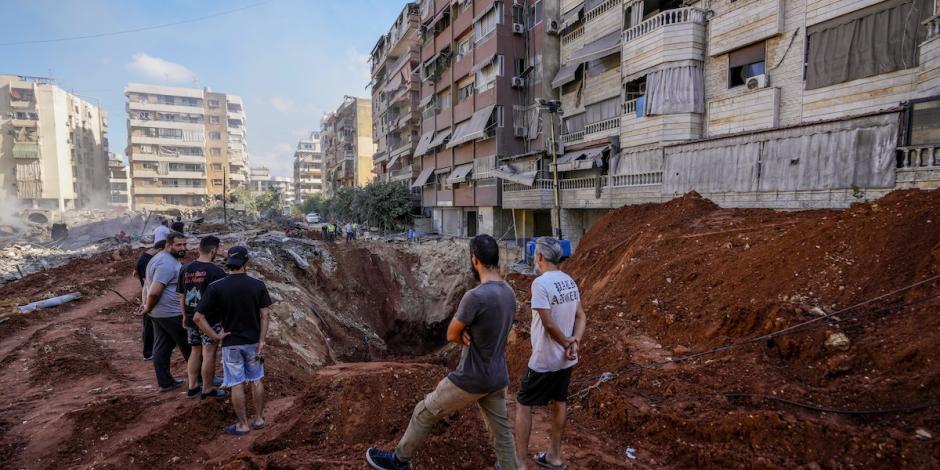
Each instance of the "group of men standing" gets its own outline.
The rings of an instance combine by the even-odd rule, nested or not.
[[[506,344],[516,311],[515,291],[500,277],[498,244],[490,235],[478,235],[470,241],[470,261],[474,277],[479,284],[464,295],[448,328],[446,340],[464,346],[458,367],[441,381],[415,408],[406,431],[393,451],[371,448],[366,451],[366,461],[371,467],[381,470],[401,470],[411,468],[410,461],[436,424],[448,415],[477,403],[482,411],[496,452],[497,469],[528,469],[528,446],[531,430],[532,406],[550,406],[552,415],[550,449],[534,455],[532,462],[541,467],[557,470],[565,469],[561,446],[566,417],[566,404],[572,369],[578,361],[579,347],[586,325],[586,317],[580,302],[580,293],[574,280],[558,268],[564,254],[562,245],[556,238],[544,237],[537,240],[536,263],[540,275],[532,284],[531,357],[518,389],[514,434],[507,409],[506,400],[509,378],[506,360]]]
[[[206,236],[199,241],[199,258],[184,266],[181,261],[186,256],[187,238],[183,233],[170,229],[165,220],[154,231],[154,246],[140,255],[135,272],[142,282],[142,299],[139,311],[143,319],[143,352],[145,360],[151,360],[160,392],[170,392],[188,384],[187,398],[227,398],[229,389],[238,420],[223,430],[228,434],[242,435],[265,426],[264,414],[263,356],[268,325],[268,308],[272,303],[265,284],[247,274],[249,251],[243,246],[233,246],[228,250],[224,270],[214,263],[222,244],[216,236]],[[177,379],[171,374],[170,365],[173,349],[178,349],[187,362],[187,381]],[[245,388],[251,388],[255,415],[248,419]],[[220,344],[224,377],[221,381],[214,375]]]
[[[325,241],[332,242],[336,241],[337,237],[341,237],[345,235],[345,239],[347,243],[357,239],[360,228],[359,223],[347,223],[342,227],[332,223],[326,223],[321,226],[322,238]]]

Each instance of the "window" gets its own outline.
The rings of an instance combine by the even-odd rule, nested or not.
[[[213,163],[211,166],[213,171],[222,171],[222,165],[218,163]]]
[[[219,148],[211,148],[210,151],[210,155],[215,156],[220,156],[221,154],[221,149]]]
[[[474,82],[471,81],[468,85],[463,86],[458,89],[458,95],[457,100],[459,104],[474,95]]]
[[[922,22],[933,14],[932,2],[928,0],[886,0],[874,5],[807,28],[806,67],[805,73],[806,89],[815,89],[849,81],[917,66],[919,60],[918,45],[924,40],[926,33]]]
[[[210,99],[210,100],[207,101],[209,109],[210,108],[218,108],[220,105],[219,101]]]
[[[140,145],[139,148],[140,153],[145,154],[152,154],[153,152],[153,147],[149,145]]]
[[[512,8],[512,24],[518,24],[522,25],[526,24],[525,17],[525,11],[523,6],[518,4],[514,4]]]
[[[213,179],[212,182],[213,185],[216,186],[221,186],[222,184],[222,180],[220,179]]]
[[[475,81],[477,85],[477,92],[481,93],[490,89],[495,85],[497,77],[502,76],[504,72],[504,55],[497,55],[491,64],[488,65],[476,73],[475,77]]]
[[[586,124],[585,120],[586,118],[586,113],[582,113],[565,118],[563,124],[564,134],[570,134],[585,130],[584,129]]]
[[[748,78],[763,74],[765,71],[765,43],[762,42],[757,44],[733,51],[729,53],[729,72],[728,87],[730,88],[745,85]]]
[[[443,110],[451,108],[452,103],[452,95],[450,89],[447,90],[437,95],[437,101],[439,110]]]
[[[480,18],[474,25],[474,38],[476,43],[479,43],[488,38],[495,30],[498,24],[503,23],[503,6],[502,2],[494,2],[493,7]]]
[[[514,72],[514,76],[521,77],[526,69],[526,58],[517,58],[515,61]]]
[[[931,100],[917,100],[911,104],[908,113],[908,120],[909,124],[908,132],[907,145],[918,145],[935,144],[940,142],[940,99],[935,98]]]
[[[465,56],[469,54],[472,50],[473,43],[472,43],[470,35],[458,41],[456,56],[455,61],[459,61]]]
[[[528,28],[531,29],[537,25],[542,22],[542,16],[543,8],[541,0],[537,0],[535,3],[529,6],[528,23]]]
[[[211,140],[219,140],[221,139],[221,135],[220,132],[211,132],[210,135]]]
[[[504,127],[504,107],[500,105],[497,105],[494,110],[493,119],[496,122],[494,123],[497,128],[501,128]]]
[[[605,72],[616,69],[620,66],[621,62],[620,53],[616,53],[605,57],[587,62],[585,65],[585,72],[587,77],[595,77],[604,73]]]
[[[220,116],[210,116],[209,119],[209,123],[212,124],[219,124],[221,121]]]

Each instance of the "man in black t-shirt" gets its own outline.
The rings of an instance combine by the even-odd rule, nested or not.
[[[154,244],[154,246],[142,252],[138,259],[135,267],[134,276],[139,279],[142,289],[142,303],[145,298],[143,290],[146,274],[147,265],[154,256],[165,248],[166,240],[164,239]],[[143,356],[144,360],[151,360],[154,340],[153,324],[149,316],[142,315],[143,330],[142,334],[143,350]]]
[[[209,284],[225,277],[225,272],[213,263],[219,248],[220,240],[213,236],[207,236],[201,239],[199,249],[199,258],[185,266],[180,271],[177,288],[183,314],[183,326],[187,332],[187,342],[192,347],[187,366],[189,386],[187,397],[194,398],[202,393],[202,398],[210,397],[225,398],[226,394],[216,388],[214,382],[216,344],[208,337],[203,335],[193,321],[196,307]],[[213,318],[209,322],[216,331],[222,330],[218,320]],[[201,376],[202,386],[198,385]]]
[[[225,433],[235,435],[245,435],[252,429],[262,429],[266,424],[264,418],[263,356],[269,321],[268,308],[272,303],[264,282],[247,275],[248,249],[241,246],[234,246],[228,250],[228,256],[225,263],[230,276],[209,285],[197,307],[194,321],[207,336],[222,343],[224,380],[223,386],[230,389],[234,409],[238,418],[237,422],[225,428]],[[244,382],[250,382],[256,415],[248,422]],[[212,329],[207,318],[220,318],[224,330],[220,334]]]

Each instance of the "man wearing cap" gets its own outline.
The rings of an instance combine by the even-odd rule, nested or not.
[[[550,450],[535,454],[535,463],[542,467],[557,470],[565,469],[562,457],[561,443],[566,417],[566,405],[569,384],[573,367],[577,363],[580,341],[585,331],[586,317],[580,301],[580,292],[574,280],[558,268],[564,253],[562,245],[556,238],[542,237],[536,243],[536,265],[540,276],[534,280],[531,289],[532,320],[530,329],[532,353],[518,391],[515,424],[517,468],[527,469],[528,444],[531,431],[531,406],[550,406],[552,414]]]
[[[264,282],[247,275],[248,249],[242,246],[230,247],[225,263],[230,275],[210,284],[205,291],[196,309],[194,321],[205,335],[222,345],[222,358],[224,377],[223,387],[230,388],[232,401],[238,421],[224,429],[226,434],[245,435],[252,429],[262,429],[265,425],[264,414],[263,357],[269,321],[268,308],[272,303]],[[255,416],[248,420],[246,402],[245,381],[250,384],[254,406]],[[219,334],[210,325],[206,316],[221,320],[223,331]]]

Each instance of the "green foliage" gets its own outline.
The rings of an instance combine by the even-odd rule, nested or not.
[[[259,194],[255,195],[253,202],[257,212],[264,216],[279,215],[281,210],[283,198],[283,196],[280,191],[272,188]]]
[[[307,198],[300,204],[299,209],[305,214],[311,212],[319,212],[322,216],[339,223],[352,222],[365,223],[370,226],[384,230],[392,230],[409,221],[411,208],[410,193],[408,186],[400,183],[391,183],[375,181],[362,188],[340,188],[332,198],[325,198],[318,196]]]

